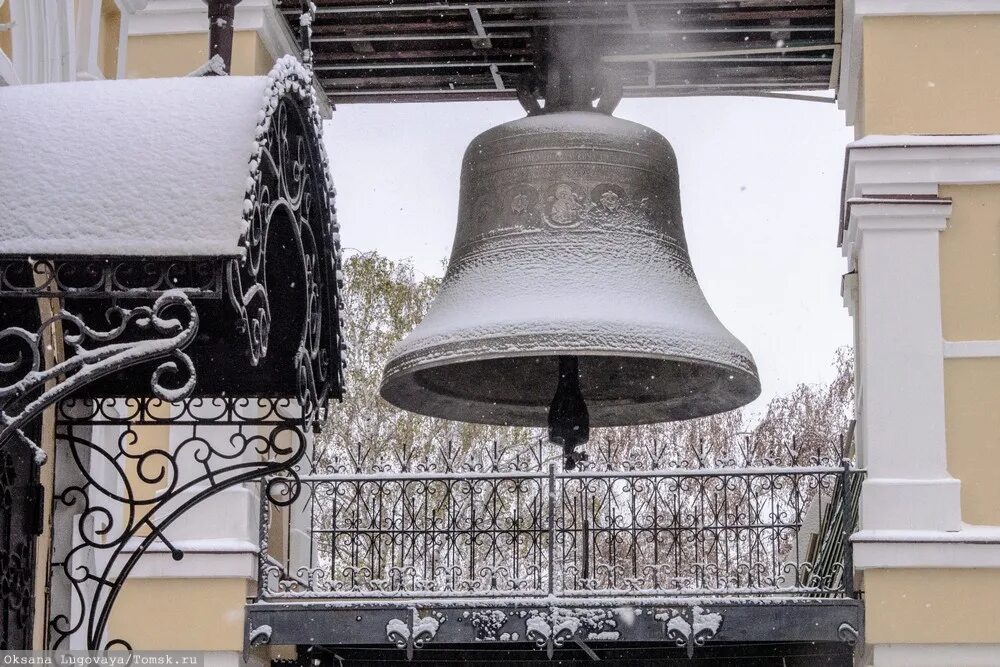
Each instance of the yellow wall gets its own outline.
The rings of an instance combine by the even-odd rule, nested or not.
[[[110,79],[117,78],[121,24],[121,14],[114,0],[102,0],[101,13],[98,41],[98,63],[105,78]]]
[[[947,230],[940,237],[942,321],[944,337],[947,341],[1000,340],[1000,184],[985,185],[942,186],[940,195],[953,199],[953,211]],[[1000,472],[1000,358],[950,359],[945,361],[946,430],[949,472],[962,481],[962,517],[966,523],[1000,525],[1000,484],[995,480]]]
[[[131,36],[128,41],[128,57],[126,65],[126,78],[184,76],[203,65],[208,59],[208,37],[206,33],[190,33],[186,34]],[[255,31],[239,31],[234,34],[232,73],[236,75],[247,75],[266,74],[273,65],[274,61]]]
[[[1000,643],[1000,569],[876,569],[865,572],[865,641],[872,644],[895,643]]]
[[[943,332],[945,339],[951,341],[1000,339],[1000,185],[941,186],[939,195],[953,199],[952,214],[947,229],[941,236],[940,248]]]
[[[864,131],[869,134],[943,134],[1000,133],[1000,15],[967,15],[963,16],[923,16],[865,17],[863,28],[863,69],[864,95],[862,110]]]
[[[154,499],[168,485],[170,471],[163,468],[166,463],[160,456],[151,456],[145,459],[137,458],[129,458],[125,463],[126,474],[132,483],[136,499],[145,501]],[[170,426],[162,424],[137,424],[131,427],[135,434],[136,441],[130,448],[133,455],[137,457],[152,451],[170,451]],[[149,404],[148,411],[151,417],[161,419],[169,418],[171,411],[170,404],[160,401],[154,401]],[[144,505],[137,508],[135,520],[139,521],[152,509],[152,505]],[[144,536],[149,534],[150,526],[142,525],[136,535]],[[145,482],[144,479],[155,479],[162,474],[162,479],[152,483]],[[123,517],[131,510],[122,507]],[[133,405],[128,410],[138,409]],[[138,469],[141,461],[144,468]]]
[[[129,578],[125,583],[113,609],[109,624],[109,636],[124,638],[137,650],[195,650],[238,651],[243,649],[244,609],[250,582],[243,578],[220,579],[141,579]]]
[[[0,52],[2,52],[9,58],[13,55],[11,30],[4,30],[0,32]],[[10,2],[5,2],[0,8],[0,24],[6,24],[11,22],[10,7]]]
[[[945,394],[947,455],[949,473],[961,480],[962,520],[972,524],[1000,525],[1000,403],[1000,358],[978,359],[949,359],[945,361]]]

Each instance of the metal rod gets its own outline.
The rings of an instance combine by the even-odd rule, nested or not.
[[[737,475],[776,475],[829,474],[842,472],[842,466],[815,466],[791,467],[769,466],[734,468],[713,468],[709,467],[693,469],[675,468],[663,468],[654,470],[560,472],[555,472],[550,463],[550,472],[512,471],[490,472],[393,472],[391,479],[397,481],[430,480],[453,480],[458,481],[496,479],[545,479],[550,473],[561,479],[602,479],[670,477],[729,477]],[[302,475],[298,478],[302,483],[362,481],[384,479],[380,473],[365,474],[335,473],[336,474]],[[851,468],[857,471],[864,470]]]
[[[515,68],[530,67],[534,64],[529,61],[484,61],[470,62],[433,60],[429,61],[397,62],[366,62],[336,63],[317,65],[314,69],[319,72],[330,71],[386,70],[425,69],[480,68],[511,67]],[[779,64],[802,63],[825,64],[830,62],[830,57],[790,57],[786,58],[771,56],[756,57],[749,55],[745,57],[723,56],[717,57],[703,56],[676,58],[684,62],[752,64],[761,63],[774,63]],[[637,56],[635,62],[645,62],[645,58]],[[621,60],[617,62],[632,62]]]
[[[449,33],[429,34],[406,34],[339,36],[316,36],[312,38],[313,43],[374,42],[437,41],[452,40],[479,40],[484,39],[476,34]],[[528,39],[533,35],[528,30],[508,33],[493,34],[488,37],[492,39]]]
[[[849,597],[856,597],[857,593],[854,588],[853,556],[850,538],[854,529],[852,482],[853,477],[850,458],[845,453],[843,460],[843,467],[841,489],[842,495],[841,504],[843,517],[842,521],[843,561],[843,570],[842,583],[845,595]]]
[[[209,27],[209,60],[218,56],[222,59],[224,73],[229,74],[231,70],[233,39],[233,26],[236,6],[242,0],[206,0],[208,5]]]
[[[811,45],[758,48],[742,48],[710,51],[647,53],[603,56],[602,61],[606,63],[661,62],[705,57],[755,55],[825,51],[830,51],[836,48],[836,44],[815,44]]]
[[[549,537],[548,552],[548,593],[553,596],[555,589],[555,545],[556,537],[555,514],[556,492],[556,477],[555,464],[550,463],[548,474],[548,533]]]
[[[420,3],[416,2],[382,3],[377,5],[323,6],[318,8],[319,14],[346,14],[420,12],[467,12],[472,9],[483,10],[516,10],[536,8],[558,8],[567,6],[565,0],[492,0],[448,3],[438,2]],[[630,4],[638,6],[702,6],[709,9],[718,8],[720,3],[716,0],[631,0]],[[608,0],[573,0],[572,4],[573,8],[595,8],[604,9],[609,6]]]

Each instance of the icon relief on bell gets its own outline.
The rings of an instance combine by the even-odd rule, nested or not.
[[[624,189],[619,186],[605,183],[597,186],[591,191],[591,201],[598,207],[610,212],[614,212],[626,206],[626,197]]]
[[[523,214],[527,209],[529,204],[527,195],[521,193],[514,197],[511,207],[513,212],[518,215]]]
[[[586,209],[583,196],[573,184],[563,182],[555,184],[546,199],[545,209],[547,222],[550,226],[561,229],[579,226],[582,221],[582,216]]]
[[[537,217],[537,204],[539,200],[539,195],[537,190],[530,185],[523,183],[517,185],[509,191],[506,197],[510,213],[511,220],[519,224],[535,224]]]
[[[495,208],[492,196],[488,195],[483,195],[476,200],[473,206],[473,219],[477,225],[486,225],[490,223],[493,216]]]

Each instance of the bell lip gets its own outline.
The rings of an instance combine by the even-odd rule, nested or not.
[[[512,410],[537,411],[539,418],[531,421],[529,417],[497,420],[459,418],[442,412],[419,409],[414,400],[421,392],[440,397],[412,380],[416,372],[456,364],[507,358],[574,356],[612,357],[628,357],[650,359],[667,362],[698,363],[727,371],[746,385],[748,391],[742,396],[751,396],[746,401],[726,406],[722,409],[675,419],[664,418],[609,420],[600,418],[604,413],[615,410],[617,406],[609,404],[591,404],[591,426],[597,428],[672,422],[711,416],[744,407],[758,398],[762,389],[755,361],[748,350],[746,358],[752,366],[752,371],[740,367],[696,357],[616,350],[584,349],[565,348],[557,350],[521,350],[499,353],[457,355],[444,359],[413,364],[401,370],[389,371],[396,359],[391,359],[385,366],[379,388],[379,396],[395,407],[424,416],[460,422],[507,426],[542,427],[547,424],[547,407],[526,405],[510,407]],[[656,411],[658,406],[678,403],[683,399],[676,398],[624,406],[622,413]],[[497,406],[494,402],[453,399],[468,405]],[[420,351],[424,353],[435,348],[431,347]],[[405,399],[397,402],[397,398]]]

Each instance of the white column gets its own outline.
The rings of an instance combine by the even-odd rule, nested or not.
[[[861,530],[936,530],[953,531],[961,529],[960,482],[948,475],[946,455],[942,331],[940,298],[939,237],[951,212],[950,202],[938,199],[870,199],[849,201],[849,226],[844,251],[857,262],[859,343],[864,352],[860,382],[859,444],[869,472],[863,490]]]

